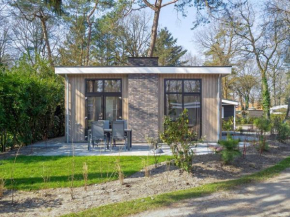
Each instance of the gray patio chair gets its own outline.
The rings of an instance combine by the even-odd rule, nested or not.
[[[92,143],[93,149],[96,141],[96,145],[98,146],[100,142],[104,141],[104,148],[106,151],[107,145],[107,136],[104,131],[105,127],[105,122],[103,121],[93,121],[91,127],[91,132],[89,138],[88,146],[88,150],[90,150]]]
[[[127,129],[127,120],[115,120],[117,121],[124,122],[124,129]]]
[[[120,140],[124,140],[124,144],[123,148],[127,149],[127,136],[125,136],[125,126],[124,121],[114,121],[112,125],[112,139],[113,141]]]

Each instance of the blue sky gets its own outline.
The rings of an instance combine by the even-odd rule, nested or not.
[[[182,46],[189,51],[190,51],[194,54],[196,54],[198,50],[195,47],[192,41],[194,34],[194,32],[198,30],[190,30],[193,26],[192,22],[194,18],[194,8],[189,8],[188,10],[187,17],[183,17],[181,13],[177,13],[173,5],[169,5],[171,6],[164,7],[161,12],[160,16],[159,27],[167,27],[169,31],[173,34],[174,38],[178,39],[177,43]]]
[[[198,46],[193,42],[194,36],[195,33],[201,29],[197,28],[191,31],[191,29],[193,26],[192,22],[194,21],[195,15],[195,9],[194,7],[188,8],[187,13],[187,17],[183,17],[181,13],[177,13],[177,11],[175,10],[173,5],[170,5],[163,8],[162,8],[160,16],[159,24],[159,28],[167,27],[169,31],[173,34],[174,38],[178,38],[177,43],[182,46],[193,54],[198,55],[200,50]],[[266,0],[249,0],[250,3],[254,5],[255,8],[259,8],[264,4]],[[147,9],[149,13],[152,13],[152,15],[151,19],[153,19],[153,13],[151,9]]]

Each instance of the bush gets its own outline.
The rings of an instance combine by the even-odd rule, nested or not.
[[[233,122],[233,117],[232,117],[227,120],[224,119],[222,122],[222,130],[224,131],[228,131],[232,130],[234,125]]]
[[[274,123],[273,127],[277,134],[277,135],[276,139],[280,142],[285,143],[288,138],[289,136],[290,138],[290,127],[288,123],[284,123],[278,118],[274,118]]]
[[[175,164],[186,171],[191,171],[192,167],[192,159],[194,154],[191,149],[191,145],[193,145],[197,140],[197,135],[189,130],[188,123],[189,123],[188,119],[187,110],[185,109],[181,115],[175,120],[173,120],[168,116],[165,117],[164,124],[164,132],[160,136],[161,140],[169,145],[172,151],[174,158]]]
[[[259,136],[259,144],[260,154],[262,154],[264,150],[268,150],[268,143],[267,145],[266,140],[265,133],[271,131],[272,126],[271,121],[263,117],[262,117],[254,120],[254,124],[259,131],[258,130]]]
[[[63,79],[55,75],[52,68],[49,67],[49,63],[39,59],[37,65],[31,66],[23,58],[16,66],[5,72],[0,72],[0,141],[3,151],[5,151],[5,147],[12,141],[12,147],[16,144],[28,144],[48,138],[50,136],[59,136],[64,132],[63,128],[64,118],[64,90]]]
[[[222,140],[218,142],[223,148],[220,153],[221,153],[221,155],[222,159],[225,164],[230,164],[235,158],[236,157],[241,155],[241,154],[239,150],[239,140],[237,140],[233,139],[229,134],[226,140]]]

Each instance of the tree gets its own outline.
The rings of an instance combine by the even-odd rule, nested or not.
[[[233,29],[229,25],[225,25],[225,23],[221,22],[213,22],[212,25],[203,30],[196,34],[195,38],[195,42],[198,43],[204,52],[206,59],[204,65],[211,66],[228,66],[232,65],[234,66],[238,64],[239,58],[238,58],[240,51],[241,41],[235,34]],[[234,90],[233,83],[234,85],[234,77],[237,70],[234,67],[233,71],[233,75],[222,77],[223,98],[229,99],[232,94]]]
[[[211,13],[216,13],[220,7],[224,7],[227,5],[223,3],[223,0],[213,0],[209,1],[205,0],[199,0],[195,1],[189,0],[172,0],[164,3],[163,0],[157,0],[153,3],[152,3],[148,0],[137,0],[139,4],[139,8],[133,8],[135,1],[133,0],[131,4],[127,13],[127,14],[135,10],[139,10],[147,7],[152,10],[154,14],[153,19],[153,21],[151,29],[151,36],[149,48],[147,54],[148,57],[152,57],[154,53],[155,44],[157,39],[158,26],[161,9],[165,7],[170,5],[174,5],[175,9],[180,12],[182,12],[183,16],[186,16],[186,8],[189,7],[195,6],[197,10],[197,16],[194,27],[198,25],[203,22],[204,23],[208,22],[208,19],[200,12],[205,9]]]
[[[169,29],[165,28],[160,30],[157,38],[155,50],[154,48],[154,55],[159,57],[159,65],[164,66],[179,66],[183,65],[187,63],[187,61],[182,61],[181,58],[187,51],[188,50],[183,50],[182,46],[178,46],[177,43],[177,39],[174,39],[172,35],[168,30]]]
[[[236,35],[242,39],[242,47],[241,51],[246,55],[251,56],[254,58],[259,69],[262,83],[262,103],[265,117],[269,119],[270,117],[270,105],[271,105],[267,74],[270,62],[274,55],[277,51],[278,47],[285,39],[284,30],[285,32],[285,27],[278,21],[277,16],[268,17],[264,16],[263,19],[263,23],[257,23],[255,16],[255,12],[252,6],[249,2],[244,3],[246,4],[241,4],[237,9],[228,14],[228,20],[231,22],[226,22],[233,28]]]
[[[190,52],[188,52],[181,57],[181,61],[188,62],[184,65],[189,66],[201,66],[203,65],[203,61],[199,56],[195,55],[194,55]]]
[[[284,67],[283,66],[284,63],[282,55],[280,51],[278,51],[275,55],[271,61],[269,65],[269,69],[267,73],[267,74],[269,78],[270,89],[272,94],[271,93],[272,102],[274,106],[279,105],[281,105],[283,94],[285,91],[287,83],[286,75],[286,71]]]
[[[149,41],[150,37],[150,34],[148,26],[149,21],[147,13],[143,12],[144,13],[133,13],[128,16],[124,19],[120,20],[119,29],[119,30],[116,35],[117,39],[119,42],[119,47],[125,50],[123,52],[132,57],[135,57],[146,56],[146,53],[145,53],[148,48]]]
[[[42,28],[43,38],[44,39],[47,51],[48,58],[51,65],[52,66],[54,65],[54,61],[52,56],[52,52],[49,39],[50,37],[47,28],[47,23],[50,19],[50,21],[55,17],[52,15],[61,15],[62,11],[62,0],[44,0],[46,1],[38,0],[19,0],[11,3],[11,5],[19,10],[21,16],[28,21],[32,22],[36,19],[39,19]]]
[[[253,65],[252,61],[248,61],[239,68],[238,69],[238,73],[233,80],[234,80],[234,84],[235,90],[239,96],[242,109],[243,110],[248,110],[249,106],[250,98],[252,90],[259,84],[257,76],[256,70],[253,66]]]
[[[11,60],[11,58],[9,54],[9,47],[11,43],[10,37],[11,39],[11,33],[10,24],[6,16],[4,16],[7,5],[4,2],[0,1],[0,71],[4,69],[3,68],[7,67],[9,63]]]

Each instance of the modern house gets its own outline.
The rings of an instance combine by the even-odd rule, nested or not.
[[[231,73],[231,67],[162,67],[158,66],[158,58],[145,58],[128,58],[129,67],[55,67],[55,74],[65,75],[66,137],[67,141],[82,142],[86,140],[86,135],[91,121],[103,119],[113,121],[113,120],[124,119],[128,121],[128,128],[132,129],[133,142],[146,142],[146,137],[158,137],[159,133],[162,132],[164,116],[169,115],[174,118],[179,115],[187,107],[189,115],[189,123],[193,130],[200,136],[204,136],[206,141],[217,142],[221,135],[221,78]]]
[[[238,102],[226,99],[222,99],[222,119],[224,120],[228,120],[229,118],[233,118],[234,130],[236,127],[235,121],[236,117],[236,108],[239,104]]]

